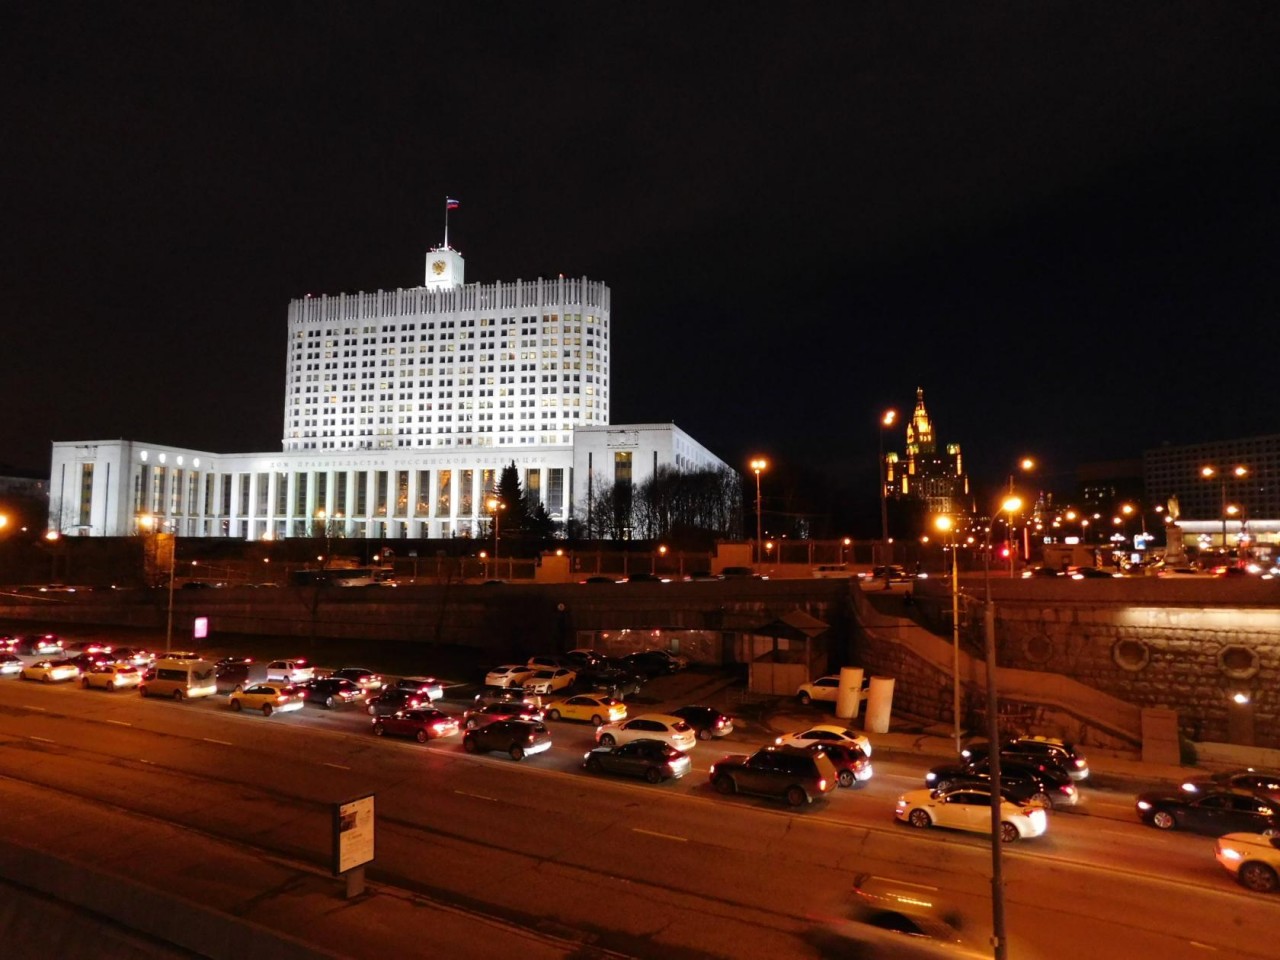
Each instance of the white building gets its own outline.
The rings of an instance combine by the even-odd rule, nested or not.
[[[488,518],[486,503],[507,464],[515,463],[523,489],[538,497],[554,520],[570,519],[593,483],[642,482],[661,465],[688,470],[726,465],[673,424],[609,426],[610,292],[605,284],[581,278],[464,285],[462,255],[446,246],[428,252],[425,285],[409,289],[299,299],[289,305],[284,433],[281,452],[221,454],[125,440],[53,442],[50,487],[50,526],[67,535],[128,536],[150,523],[183,536],[222,536],[249,539],[313,536],[320,518],[332,533],[349,537],[434,538],[479,534]]]

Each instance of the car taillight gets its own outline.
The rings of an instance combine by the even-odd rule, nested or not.
[[[818,780],[818,787],[819,791],[826,791],[827,787],[827,782],[825,778]]]
[[[726,723],[726,718],[718,718],[715,724],[717,728],[723,728]]]
[[[1074,765],[1078,768],[1082,768],[1086,766],[1086,761],[1082,758],[1078,758],[1074,760]]]
[[[1060,791],[1069,796],[1073,796],[1076,792],[1075,787],[1070,784],[1060,786]]]
[[[288,701],[291,698],[285,694],[281,694],[276,697],[277,702],[282,704]]]

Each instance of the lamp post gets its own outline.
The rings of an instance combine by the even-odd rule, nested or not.
[[[768,468],[768,461],[763,458],[755,458],[750,461],[750,467],[755,474],[756,490],[756,525],[757,529],[756,544],[756,563],[761,562],[763,546],[762,521],[761,473]]]
[[[959,646],[960,638],[957,548],[955,534],[955,523],[952,517],[940,514],[935,520],[935,526],[939,531],[950,534],[951,567],[952,619],[953,660],[953,707],[955,748],[958,756],[961,749],[961,710],[960,655]]]
[[[996,680],[997,667],[996,658],[994,605],[991,598],[990,545],[995,520],[994,516],[987,529],[984,556],[984,643],[986,663],[987,709],[989,750],[988,756],[991,796],[992,894],[993,942],[995,960],[1007,960],[1005,928],[1001,839],[1000,835],[1002,798],[1000,772],[1000,742]],[[1007,512],[1011,528],[1012,516],[1022,505],[1021,498],[1010,494],[1004,499],[998,512]]]
[[[1220,508],[1220,513],[1222,525],[1222,548],[1224,555],[1227,551],[1227,497],[1226,486],[1229,475],[1240,479],[1248,475],[1248,467],[1241,465],[1237,465],[1230,471],[1219,471],[1214,465],[1206,465],[1201,468],[1201,476],[1208,480],[1219,476],[1221,493]]]
[[[495,496],[488,499],[487,505],[492,514],[493,520],[493,552],[494,570],[496,576],[499,556],[500,526],[500,519],[501,511],[507,507],[500,498]]]
[[[897,414],[895,409],[887,409],[880,418],[878,470],[882,535],[881,542],[883,554],[881,562],[885,569],[885,581],[887,589],[890,579],[889,567],[893,561],[888,531],[887,510],[887,488],[888,476],[884,453],[884,431],[895,423]]]

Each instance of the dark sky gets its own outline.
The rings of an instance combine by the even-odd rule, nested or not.
[[[921,385],[942,441],[960,441],[978,481],[998,477],[1025,450],[1065,476],[1082,460],[1137,457],[1149,446],[1277,432],[1277,264],[1280,257],[1280,3],[1113,3],[990,4],[384,4],[11,4],[0,29],[4,417],[0,418],[0,464],[47,470],[50,441],[123,437],[230,453],[280,449],[287,301],[302,294],[404,288],[421,282],[425,250],[441,240],[444,196],[462,201],[449,226],[472,283],[584,274],[613,288],[613,422],[673,420],[734,466],[759,452],[795,470],[823,473],[873,499],[878,416],[887,405],[908,411]]]

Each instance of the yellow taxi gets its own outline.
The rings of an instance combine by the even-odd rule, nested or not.
[[[620,701],[609,696],[594,694],[581,694],[553,701],[545,705],[545,717],[551,721],[564,719],[588,721],[598,728],[603,724],[627,719],[627,707]]]

